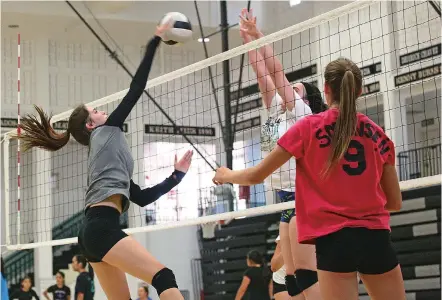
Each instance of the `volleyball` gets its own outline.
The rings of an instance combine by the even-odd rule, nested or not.
[[[191,24],[189,20],[184,14],[177,12],[169,12],[161,19],[160,24],[162,25],[166,23],[170,20],[172,20],[172,26],[164,35],[162,39],[164,43],[170,45],[174,45],[178,43],[185,43],[192,39],[193,31],[192,33],[192,28]]]

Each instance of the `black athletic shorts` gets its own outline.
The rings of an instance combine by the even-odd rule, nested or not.
[[[325,271],[345,273],[357,271],[362,274],[382,274],[392,270],[398,265],[398,260],[392,245],[389,230],[375,230],[364,228],[344,228],[338,231],[316,239],[316,246],[317,268]]]
[[[283,202],[287,202],[295,200],[295,193],[293,192],[285,191],[281,190],[279,192],[278,190],[278,195],[280,198],[282,203]],[[290,223],[290,221],[295,215],[295,208],[291,209],[285,210],[281,212],[281,217],[280,221],[286,223]]]
[[[277,294],[278,293],[287,291],[286,285],[285,284],[281,284],[277,283],[273,280],[273,294]]]
[[[117,209],[106,206],[96,206],[87,209],[85,219],[79,230],[78,241],[79,247],[81,252],[89,262],[101,262],[102,259],[113,246],[128,235],[120,229],[120,214]]]

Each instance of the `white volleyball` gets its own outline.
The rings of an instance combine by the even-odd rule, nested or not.
[[[160,24],[164,24],[171,20],[172,25],[170,29],[163,35],[163,42],[169,45],[173,45],[179,43],[185,43],[192,39],[193,31],[192,33],[192,28],[191,24],[189,20],[184,14],[177,12],[169,12],[161,19]]]

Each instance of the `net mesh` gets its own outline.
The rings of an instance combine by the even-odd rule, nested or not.
[[[174,128],[165,115],[144,95],[126,121],[126,134],[135,163],[133,180],[143,187],[151,186],[167,178],[173,170],[174,154],[179,156],[192,147],[182,136],[179,130],[185,134],[199,153],[195,153],[191,168],[182,183],[151,205],[141,208],[134,205],[121,218],[121,224],[134,232],[139,232],[189,224],[199,224],[243,216],[269,213],[290,207],[293,203],[272,204],[278,202],[275,191],[262,183],[248,188],[227,185],[216,188],[212,185],[213,167],[225,164],[223,128],[225,122],[224,92],[230,93],[234,136],[233,169],[255,166],[262,158],[260,144],[261,126],[266,121],[260,118],[261,99],[255,74],[247,58],[247,52],[267,43],[273,48],[275,57],[280,59],[290,82],[306,81],[322,87],[324,69],[328,62],[343,56],[352,59],[364,72],[364,93],[358,101],[358,109],[384,128],[396,145],[397,167],[401,181],[423,177],[427,178],[402,184],[403,189],[440,183],[440,163],[440,17],[427,2],[415,1],[389,2],[366,2],[354,3],[273,34],[259,40],[151,80],[148,84],[148,91],[180,129]],[[11,249],[18,244],[48,244],[52,245],[75,242],[76,228],[81,220],[87,180],[87,149],[72,141],[63,149],[55,153],[33,150],[22,156],[22,195],[21,218],[17,218],[17,187],[16,142],[8,139],[4,144],[7,195],[7,238]],[[97,109],[112,112],[126,92],[122,92],[92,102]],[[223,86],[222,61],[229,58],[231,86]],[[55,116],[56,128],[64,129],[69,112]],[[240,83],[241,56],[244,52],[246,56]],[[228,214],[231,202],[235,211]],[[208,67],[213,75],[210,79]]]

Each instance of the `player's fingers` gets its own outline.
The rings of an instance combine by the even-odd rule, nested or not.
[[[189,155],[189,160],[191,160],[193,156],[193,151],[188,151],[190,152]]]
[[[186,161],[190,159],[191,157],[191,152],[192,151],[188,150],[185,155],[185,157]]]

